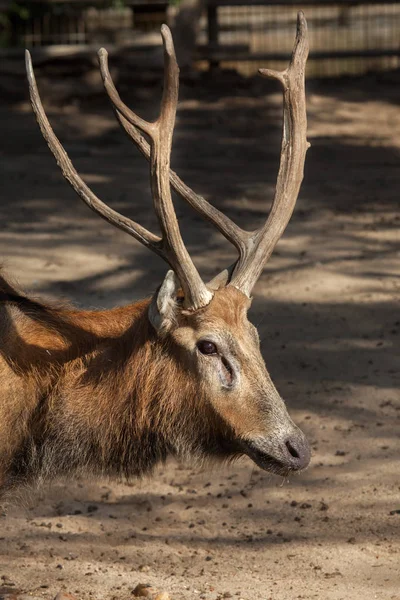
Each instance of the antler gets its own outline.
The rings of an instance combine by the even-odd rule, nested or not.
[[[281,158],[275,194],[271,210],[265,225],[252,233],[242,229],[202,197],[194,193],[170,168],[170,156],[178,97],[179,75],[171,33],[166,24],[161,27],[164,50],[164,87],[159,118],[154,122],[147,122],[130,110],[122,101],[113,83],[108,67],[107,52],[103,48],[98,52],[101,73],[106,91],[112,103],[118,120],[125,131],[150,163],[151,186],[155,211],[161,228],[162,238],[107,206],[91,191],[78,174],[61,144],[54,133],[43,108],[34,76],[30,54],[26,50],[26,66],[32,106],[42,133],[65,177],[82,200],[95,212],[107,221],[128,233],[164,259],[173,268],[179,279],[185,294],[185,307],[195,310],[207,305],[213,296],[209,289],[214,289],[214,282],[207,288],[201,279],[183,243],[171,197],[170,184],[181,197],[200,214],[214,225],[239,251],[238,260],[218,279],[217,286],[228,281],[249,296],[276,244],[284,232],[293,211],[302,180],[306,152],[309,145],[306,138],[306,117],[304,76],[308,53],[307,24],[303,13],[299,11],[297,21],[297,34],[291,60],[287,69],[283,73],[261,68],[260,75],[281,81],[284,94],[284,119]],[[150,144],[142,137],[141,132],[149,136]]]
[[[246,244],[246,232],[239,227],[228,217],[212,205],[204,198],[196,193],[184,183],[174,171],[170,170],[170,183],[174,190],[196,211],[213,225],[238,249],[239,253],[244,251]],[[101,74],[105,89],[114,109],[117,118],[121,126],[128,136],[134,143],[146,159],[150,160],[151,149],[150,145],[147,141],[141,134],[132,112],[121,99],[112,79],[108,65],[108,54],[105,49],[101,49],[98,53]]]
[[[280,163],[275,194],[271,210],[267,220],[261,228],[253,232],[247,240],[245,249],[239,256],[230,283],[250,296],[251,291],[262,271],[275,246],[282,235],[291,217],[298,195],[303,176],[304,164],[307,150],[310,145],[307,141],[306,134],[307,124],[305,94],[305,68],[309,50],[307,34],[307,24],[303,12],[299,12],[297,18],[297,31],[295,43],[291,59],[288,68],[281,72],[265,69],[260,69],[260,74],[265,77],[276,79],[283,85],[283,131]]]
[[[306,139],[306,116],[304,75],[308,53],[307,24],[303,13],[299,11],[297,21],[297,34],[291,60],[287,69],[283,73],[261,68],[260,75],[276,79],[282,83],[284,94],[284,124],[280,165],[275,195],[269,216],[264,226],[253,232],[244,231],[226,216],[200,196],[196,194],[171,170],[170,175],[170,182],[175,191],[195,210],[214,225],[238,250],[239,258],[225,274],[225,282],[231,276],[230,283],[249,296],[276,244],[282,235],[289,221],[295,205],[303,176],[303,170],[306,152],[309,145]],[[100,69],[106,91],[111,101],[119,123],[145,157],[150,159],[150,146],[140,133],[129,109],[122,101],[112,80],[108,67],[108,55],[104,49],[99,54]]]
[[[151,186],[155,211],[161,228],[162,237],[156,236],[140,225],[118,213],[106,205],[91,191],[78,174],[61,144],[54,133],[43,108],[37,87],[31,61],[30,53],[26,50],[26,65],[31,101],[34,112],[42,133],[64,176],[76,192],[87,205],[104,219],[128,233],[159,255],[172,267],[178,277],[184,291],[186,307],[194,310],[206,306],[212,298],[212,294],[204,284],[187,251],[182,239],[172,201],[169,182],[171,145],[178,99],[179,75],[170,29],[164,24],[160,30],[163,39],[165,68],[164,75],[164,87],[159,118],[154,122],[147,122],[128,109],[129,113],[129,122],[150,137],[150,170]],[[100,56],[106,52],[101,49]]]

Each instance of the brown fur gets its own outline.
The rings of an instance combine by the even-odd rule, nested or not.
[[[103,475],[132,476],[149,472],[157,461],[165,460],[168,454],[188,454],[200,457],[205,454],[220,454],[224,450],[217,438],[229,434],[229,428],[202,400],[201,385],[194,385],[193,376],[183,368],[172,340],[160,340],[152,328],[147,317],[149,300],[108,311],[83,311],[48,306],[25,298],[1,278],[0,283],[0,379],[2,383],[0,395],[0,491],[4,492],[18,485],[58,476],[86,472]],[[193,432],[192,422],[207,424]]]
[[[163,307],[163,323],[158,331],[151,316],[155,301],[144,300],[128,306],[106,311],[80,311],[65,307],[47,305],[23,296],[0,276],[0,496],[20,486],[54,478],[79,474],[121,477],[132,477],[150,473],[155,465],[169,456],[199,459],[230,459],[246,452],[262,468],[284,474],[308,465],[309,451],[304,435],[293,423],[269,376],[260,352],[257,331],[246,318],[250,300],[236,288],[228,286],[216,291],[209,305],[194,312],[184,309],[174,293]],[[200,350],[202,341],[211,339],[219,350],[209,357]],[[161,287],[156,299],[163,293]]]

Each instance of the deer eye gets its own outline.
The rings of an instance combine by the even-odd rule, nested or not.
[[[205,355],[210,355],[217,354],[217,349],[216,345],[212,342],[206,340],[202,340],[197,343],[197,347],[200,352]]]

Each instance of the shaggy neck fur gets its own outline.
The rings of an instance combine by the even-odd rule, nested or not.
[[[230,437],[226,427],[212,409],[194,375],[185,366],[177,348],[172,348],[170,339],[160,340],[150,325],[147,314],[150,301],[146,300],[130,306],[109,311],[75,311],[68,308],[48,307],[20,295],[4,281],[0,288],[0,377],[10,383],[0,395],[0,433],[0,493],[20,485],[76,474],[133,477],[150,472],[156,463],[164,460],[170,455],[202,459],[206,455],[223,456],[224,450],[219,441]]]

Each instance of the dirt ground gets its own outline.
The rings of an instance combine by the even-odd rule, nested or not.
[[[76,481],[57,484],[26,498],[22,506],[10,506],[0,517],[0,596],[11,593],[49,599],[62,589],[81,599],[127,599],[137,583],[148,583],[168,592],[173,600],[232,598],[248,600],[367,600],[400,599],[399,357],[400,169],[400,74],[394,73],[357,80],[315,81],[308,82],[309,150],[303,187],[291,223],[256,287],[251,319],[259,326],[267,366],[295,421],[306,431],[314,450],[310,469],[287,482],[263,472],[246,459],[232,466],[202,471],[173,463],[157,469],[153,479],[130,483]],[[27,290],[46,297],[66,298],[80,306],[109,307],[138,299],[154,291],[167,269],[164,264],[141,246],[88,211],[62,179],[31,114],[22,80],[16,86],[3,76],[0,111],[1,149],[0,255],[6,269]],[[281,98],[270,82],[221,73],[193,78],[182,85],[172,164],[184,180],[245,227],[252,228],[265,219],[273,191],[279,156]],[[116,209],[155,229],[144,160],[119,130],[107,101],[98,91],[95,77],[91,95],[72,74],[67,85],[58,79],[56,65],[38,79],[51,120],[84,179]],[[177,200],[176,204],[183,232],[191,253],[206,278],[232,262],[234,251],[223,238]],[[116,72],[124,99],[144,116],[155,116],[160,89],[158,72],[144,80],[136,70]]]

